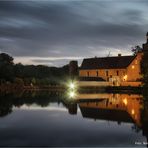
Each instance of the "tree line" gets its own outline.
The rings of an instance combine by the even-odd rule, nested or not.
[[[13,60],[15,60],[11,56],[5,53],[0,53],[0,84],[9,83],[21,83],[25,85],[31,85],[29,84],[36,85],[43,85],[54,84],[58,84],[61,80],[66,78],[67,76],[68,78],[69,70],[69,66],[67,65],[64,66],[59,68],[57,67],[50,67],[43,65],[36,65],[38,66],[32,65],[24,65],[20,63],[18,64],[14,64]]]

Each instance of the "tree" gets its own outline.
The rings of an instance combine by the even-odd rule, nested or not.
[[[13,66],[14,62],[13,64],[13,58],[7,54],[5,53],[1,53],[0,56],[0,79],[4,79],[8,81],[12,81],[14,77],[14,71]]]
[[[7,54],[5,53],[0,53],[0,62],[8,63],[9,64],[13,64],[13,58]]]
[[[22,79],[20,78],[15,78],[14,83],[18,86],[23,87],[24,85],[24,83]]]
[[[132,50],[131,50],[135,56],[138,52],[142,52],[142,48],[138,45],[134,47],[132,47]]]

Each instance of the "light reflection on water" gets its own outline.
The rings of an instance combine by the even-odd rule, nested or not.
[[[66,92],[65,94],[58,92],[35,92],[31,93],[27,92],[22,95],[16,94],[5,95],[1,95],[0,100],[0,142],[0,146],[139,146],[134,144],[137,142],[147,142],[148,129],[146,125],[147,125],[148,121],[148,107],[147,103],[143,101],[143,96],[135,94],[105,94],[107,93],[99,94],[100,93],[91,94],[85,93],[81,94],[77,93],[74,97],[68,97]],[[139,145],[142,146],[147,146],[145,145]]]

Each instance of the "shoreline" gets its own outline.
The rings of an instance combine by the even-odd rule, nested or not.
[[[102,86],[104,87],[100,86],[91,86],[87,87],[89,86],[82,87],[82,86],[77,89],[78,92],[88,92],[92,93],[96,92],[97,94],[97,92],[101,93],[105,92],[110,93],[132,93],[141,94],[143,92],[144,88],[143,87],[139,87],[123,86]],[[57,85],[41,86],[22,86],[11,84],[6,84],[4,85],[0,85],[0,93],[10,92],[11,94],[11,92],[26,91],[64,91],[70,89],[65,86],[61,85]]]

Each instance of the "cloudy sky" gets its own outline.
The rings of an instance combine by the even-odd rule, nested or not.
[[[84,57],[106,56],[110,53],[111,56],[115,56],[119,53],[126,55],[131,53],[131,46],[140,45],[145,42],[145,35],[148,30],[148,0],[75,0],[36,0],[32,1],[26,0],[19,0],[15,1],[11,0],[12,1],[0,1],[0,52],[5,52],[11,55],[15,58],[15,62],[20,62],[24,64],[45,64],[51,66],[61,66],[68,63],[71,60],[75,59],[79,61],[79,65]]]

